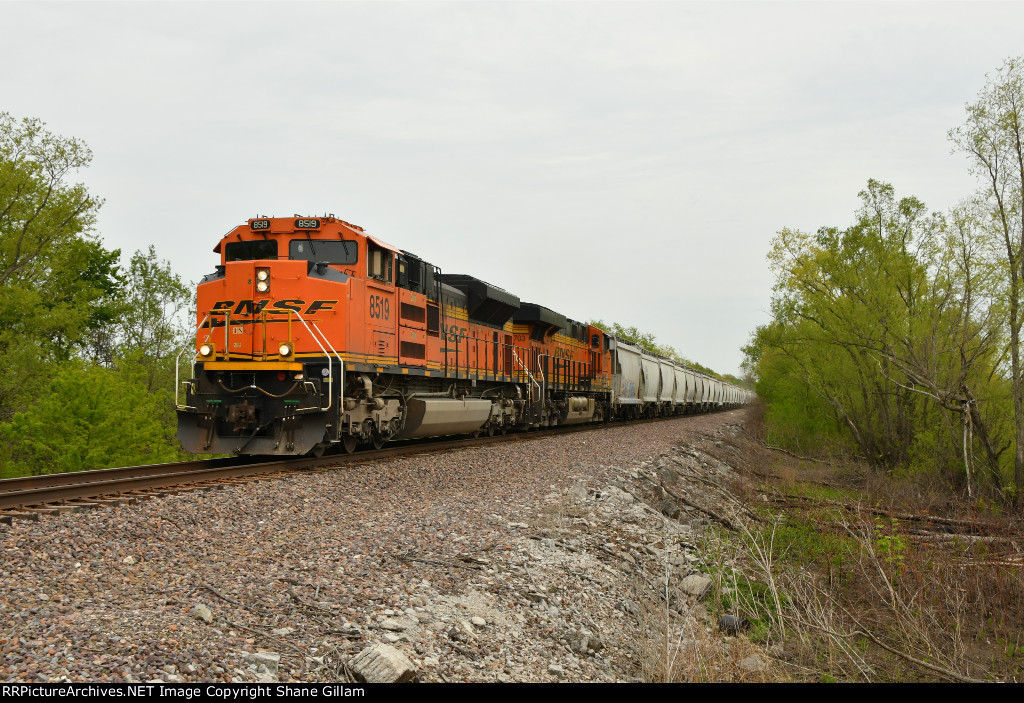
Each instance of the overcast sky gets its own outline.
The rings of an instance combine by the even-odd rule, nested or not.
[[[770,239],[780,227],[848,226],[868,177],[894,183],[899,195],[918,195],[932,210],[945,210],[976,188],[961,156],[951,154],[946,132],[963,120],[963,109],[1005,57],[1023,54],[1024,3],[661,2],[409,3],[0,3],[0,111],[41,118],[56,133],[85,140],[95,159],[78,177],[104,200],[97,229],[106,245],[129,254],[152,243],[184,278],[196,281],[219,262],[211,250],[222,234],[251,216],[333,213],[451,273],[469,273],[578,320],[597,318],[636,326],[718,372],[737,373],[751,330],[767,321],[772,282],[764,262]]]

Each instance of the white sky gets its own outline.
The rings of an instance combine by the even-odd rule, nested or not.
[[[251,216],[333,213],[451,272],[474,275],[576,319],[600,318],[638,327],[718,372],[737,373],[750,332],[766,320],[772,286],[764,256],[777,229],[848,225],[868,177],[894,183],[898,195],[915,195],[942,211],[975,189],[963,158],[952,154],[945,133],[963,119],[963,109],[1005,57],[1024,53],[1022,3],[629,2],[439,3],[0,3],[0,110],[43,119],[53,132],[86,140],[94,153],[93,165],[79,175],[93,193],[106,199],[97,228],[106,246],[129,253],[153,244],[182,276],[195,282],[218,262],[211,250],[222,234]]]

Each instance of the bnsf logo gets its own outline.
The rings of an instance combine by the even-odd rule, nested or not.
[[[232,301],[217,301],[211,309],[211,314],[253,315],[258,314],[265,310],[272,312],[284,312],[291,311],[307,315],[311,315],[321,310],[332,310],[339,300],[314,300],[307,305],[305,300],[299,299],[283,299],[275,301],[262,300],[258,301],[250,300]]]

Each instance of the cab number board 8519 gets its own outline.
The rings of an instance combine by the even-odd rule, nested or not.
[[[372,294],[369,298],[369,317],[384,320],[389,320],[389,299],[385,297]]]

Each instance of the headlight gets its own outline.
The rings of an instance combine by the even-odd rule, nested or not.
[[[269,270],[265,269],[258,269],[256,276],[259,281],[267,281],[269,278]]]
[[[265,280],[259,280],[256,285],[257,291],[261,293],[265,293],[269,291],[269,282]]]
[[[213,353],[213,349],[212,345],[204,343],[200,346],[199,351],[200,356],[205,357],[209,356]]]
[[[292,352],[292,348],[290,344],[285,343],[280,345],[279,352],[281,356],[289,356]]]

